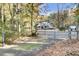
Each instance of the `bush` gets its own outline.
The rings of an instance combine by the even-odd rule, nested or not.
[[[64,31],[65,29],[65,27],[60,27],[59,29],[60,31]]]
[[[36,37],[37,35],[37,33],[34,29],[31,34],[28,36]]]
[[[6,31],[5,34],[5,42],[6,44],[10,44],[15,40],[18,38],[18,34],[16,32],[12,31]]]

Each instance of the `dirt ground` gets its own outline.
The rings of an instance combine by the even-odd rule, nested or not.
[[[36,52],[36,56],[78,56],[79,54],[79,40],[74,39],[72,40],[66,40],[60,41],[56,43],[53,45],[52,45],[49,47],[38,52]]]
[[[79,56],[79,40],[76,39],[72,39],[72,40],[62,40],[62,41],[59,41],[54,44],[51,44],[50,46],[44,49],[42,49],[40,51],[33,52],[34,53],[33,55],[35,56]],[[18,43],[18,42],[29,42],[30,40],[31,42],[42,42],[42,40],[37,38],[29,38],[29,37],[22,38],[22,39],[21,38],[15,41],[15,43]],[[21,39],[21,40],[20,40]]]

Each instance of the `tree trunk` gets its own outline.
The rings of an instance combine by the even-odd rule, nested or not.
[[[59,19],[60,21],[59,16],[59,5],[57,4],[58,16],[57,14],[58,22],[58,29],[60,27],[60,23]]]
[[[31,9],[32,7],[31,16],[31,35],[33,34],[32,30],[33,31],[32,27],[33,23],[32,24],[33,20],[33,4],[32,2]]]
[[[2,13],[1,16],[2,14],[2,47],[4,47],[5,43],[5,36],[4,25],[5,25],[4,20],[4,14],[3,3],[2,6],[2,11],[1,9]]]

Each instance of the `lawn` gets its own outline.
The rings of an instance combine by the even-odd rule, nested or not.
[[[2,40],[2,34],[0,32],[0,43]]]
[[[28,43],[26,44],[19,44],[18,47],[15,48],[21,50],[30,51],[35,50],[41,48],[41,46],[43,45],[39,44]]]

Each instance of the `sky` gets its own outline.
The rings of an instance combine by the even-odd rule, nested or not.
[[[47,4],[43,4],[45,5],[41,6],[42,12],[41,10],[40,15],[44,15],[49,14],[52,12],[52,13],[57,11],[58,10],[57,7],[58,4],[59,10],[69,9],[74,7],[76,5],[72,3],[49,3]],[[46,11],[43,10],[47,9],[46,10]]]

